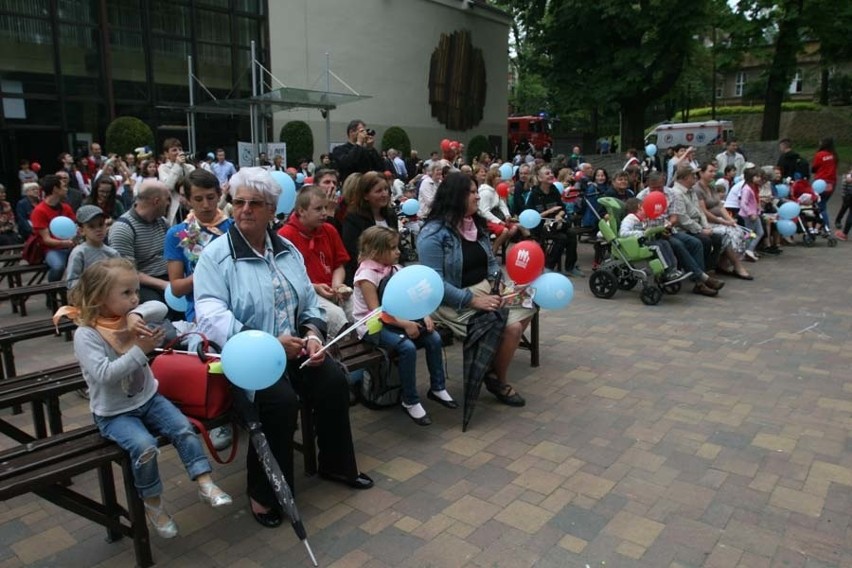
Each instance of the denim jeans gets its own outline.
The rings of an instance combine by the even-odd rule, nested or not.
[[[420,402],[416,387],[416,350],[420,347],[425,347],[427,365],[430,375],[431,390],[438,391],[445,389],[445,374],[442,357],[442,343],[440,335],[435,331],[428,333],[424,329],[416,339],[409,339],[400,328],[385,325],[378,334],[365,335],[364,339],[385,348],[395,351],[398,356],[399,375],[402,388],[402,399],[405,404],[412,405]]]
[[[745,227],[751,230],[755,235],[755,237],[749,240],[747,244],[747,250],[754,252],[764,235],[764,231],[762,222],[759,215],[754,221],[750,218],[744,218]]]
[[[52,249],[45,252],[45,262],[49,267],[47,278],[49,282],[52,282],[61,280],[64,274],[71,249]]]
[[[704,274],[704,248],[702,242],[694,236],[681,232],[672,235],[669,241],[676,256],[682,268],[692,273],[691,281],[699,282]]]
[[[94,421],[103,436],[115,442],[130,454],[135,486],[142,500],[162,494],[162,484],[159,474],[157,460],[158,448],[156,435],[164,435],[169,439],[175,448],[191,479],[212,471],[201,442],[186,417],[168,400],[157,394],[142,406],[132,411],[113,416],[102,416],[94,415]]]
[[[817,205],[820,216],[825,229],[829,231],[831,226],[827,206],[828,202],[833,193],[833,186],[828,183],[829,187],[820,196],[820,200]]]

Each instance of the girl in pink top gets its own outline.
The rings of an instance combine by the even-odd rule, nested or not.
[[[755,249],[763,237],[764,232],[760,214],[760,210],[756,196],[759,194],[759,189],[764,182],[762,171],[756,168],[750,168],[744,171],[744,181],[746,186],[741,193],[738,214],[744,221],[745,227],[749,229],[755,236],[749,239],[744,252],[744,259],[755,262],[758,258]]]

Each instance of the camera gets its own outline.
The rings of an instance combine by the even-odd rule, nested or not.
[[[369,136],[375,137],[376,133],[377,132],[373,129],[366,129],[366,134]]]

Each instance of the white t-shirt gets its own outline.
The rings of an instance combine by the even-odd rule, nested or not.
[[[367,315],[371,310],[367,305],[360,287],[358,283],[362,281],[366,281],[373,284],[378,288],[382,279],[389,274],[395,265],[385,265],[373,260],[365,260],[360,263],[353,278],[354,284],[354,288],[352,297],[353,301],[353,319],[357,321]],[[367,333],[366,324],[361,324],[357,329],[357,333],[360,339]],[[396,265],[398,271],[402,266]]]

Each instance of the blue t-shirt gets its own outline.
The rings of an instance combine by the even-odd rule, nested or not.
[[[183,261],[184,277],[193,274],[200,254],[204,247],[219,236],[203,228],[197,238],[189,236],[188,240],[196,240],[194,244],[187,243],[182,246],[181,241],[187,236],[182,234],[188,230],[186,221],[170,228],[166,234],[164,248],[164,257],[166,261]],[[186,321],[194,321],[194,299],[192,294],[186,295],[187,307],[185,314]],[[216,227],[225,235],[233,223],[233,219],[228,218]]]

